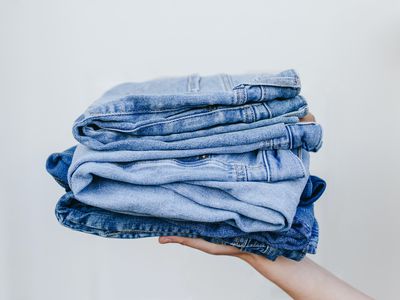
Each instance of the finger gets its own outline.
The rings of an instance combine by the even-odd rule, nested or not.
[[[178,243],[186,246],[204,251],[209,251],[212,247],[213,249],[213,245],[216,245],[199,238],[190,238],[175,236],[166,236],[164,237],[160,237],[159,239],[160,243],[164,244],[165,243]]]
[[[302,118],[300,118],[300,122],[315,122],[316,120],[314,115],[310,113],[307,114],[307,115]]]
[[[199,238],[189,238],[174,236],[159,237],[159,241],[161,244],[170,243],[178,243],[192,248],[197,249],[210,254],[218,255],[222,254],[229,255],[240,253],[240,250],[234,247],[230,246],[217,244],[209,242]]]

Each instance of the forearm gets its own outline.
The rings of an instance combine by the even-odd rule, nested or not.
[[[268,279],[273,282],[287,293],[294,299],[308,299],[306,300],[321,299],[327,300],[334,299],[373,299],[355,289],[335,276],[306,257],[300,262],[296,262],[280,256],[276,261],[273,262],[263,257],[251,254],[237,255],[252,266],[261,274]]]
[[[304,299],[309,300],[334,300],[338,299],[355,300],[368,300],[373,299],[347,284],[308,258],[304,258],[301,262],[296,262],[280,256],[276,261],[271,261],[261,256],[240,251],[239,249],[230,246],[215,244],[211,243],[199,238],[188,238],[172,236],[159,237],[159,242],[163,244],[170,243],[178,243],[215,255],[229,255],[238,257],[245,261],[254,268],[266,278],[274,283],[296,300],[300,300]]]

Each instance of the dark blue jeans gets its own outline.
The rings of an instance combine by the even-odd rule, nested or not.
[[[84,204],[76,200],[68,185],[67,174],[76,145],[60,153],[54,153],[48,158],[46,167],[48,171],[61,186],[65,188],[66,192],[57,203],[55,212],[58,220],[63,225],[71,229],[104,237],[123,238],[142,238],[147,237],[173,235],[189,237],[199,237],[211,242],[234,246],[244,251],[261,255],[271,260],[275,260],[279,256],[284,256],[294,260],[300,260],[308,253],[315,253],[318,242],[318,223],[314,216],[313,204],[324,192],[326,185],[325,181],[315,176],[310,176],[302,195],[291,228],[283,232],[262,232],[246,233],[235,227],[223,222],[207,223],[184,221],[178,221],[162,218],[137,216],[119,213]]]

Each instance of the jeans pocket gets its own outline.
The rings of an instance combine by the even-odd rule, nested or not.
[[[277,74],[264,74],[266,73],[259,74],[251,78],[236,85],[233,89],[237,89],[246,86],[266,86],[281,87],[300,88],[300,80],[298,75],[295,70],[290,69]]]
[[[175,158],[174,161],[181,164],[193,164],[202,163],[206,161],[206,159],[210,158],[210,155],[208,154],[204,154],[202,155],[191,156],[189,157]]]
[[[303,156],[308,154],[304,149],[298,148],[291,150],[273,150],[263,151],[263,155],[265,166],[267,170],[268,176],[267,181],[272,182],[295,179],[305,177],[308,173],[307,169],[302,160]]]

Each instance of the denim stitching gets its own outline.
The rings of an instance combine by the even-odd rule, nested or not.
[[[267,102],[262,102],[262,104],[265,108],[267,111],[269,115],[268,117],[269,119],[273,118],[273,115],[271,110],[266,103]]]
[[[245,173],[243,169],[243,167],[244,166],[235,164],[233,165],[236,173],[237,181],[245,181],[246,177]]]
[[[228,85],[230,90],[233,89],[233,85],[234,87],[232,76],[229,74],[227,74]]]
[[[267,158],[266,157],[265,151],[262,151],[262,156],[264,163],[267,175],[267,182],[270,182],[271,178],[270,176],[270,172],[271,172],[269,167]]]
[[[233,92],[233,96],[232,100],[231,105],[238,105],[240,102],[240,96],[241,98],[240,93],[241,93],[240,89],[234,89]]]
[[[300,85],[299,87],[300,82],[299,78],[295,75],[294,77],[285,76],[275,77],[269,77],[265,74],[261,74],[249,81],[240,84],[235,87],[246,85],[244,86],[262,86],[271,87],[292,88],[300,88]]]
[[[188,76],[188,92],[194,93],[199,92],[199,84],[200,76],[197,74],[192,74]]]
[[[248,106],[250,113],[252,117],[251,122],[255,122],[256,120],[255,108],[251,105],[249,106]]]
[[[288,135],[289,149],[292,149],[293,142],[293,138],[290,128],[288,128],[292,125],[288,124],[290,125],[286,125],[285,127],[287,131]]]
[[[246,165],[243,165],[244,172],[245,176],[245,181],[249,181],[249,177],[248,170]]]
[[[222,73],[222,74],[219,75],[219,79],[220,78],[222,82],[223,88],[225,91],[228,91],[229,89],[227,85],[226,78],[227,75]]]
[[[259,87],[261,88],[261,99],[259,100],[264,100],[264,98],[266,95],[266,88],[263,86]]]

